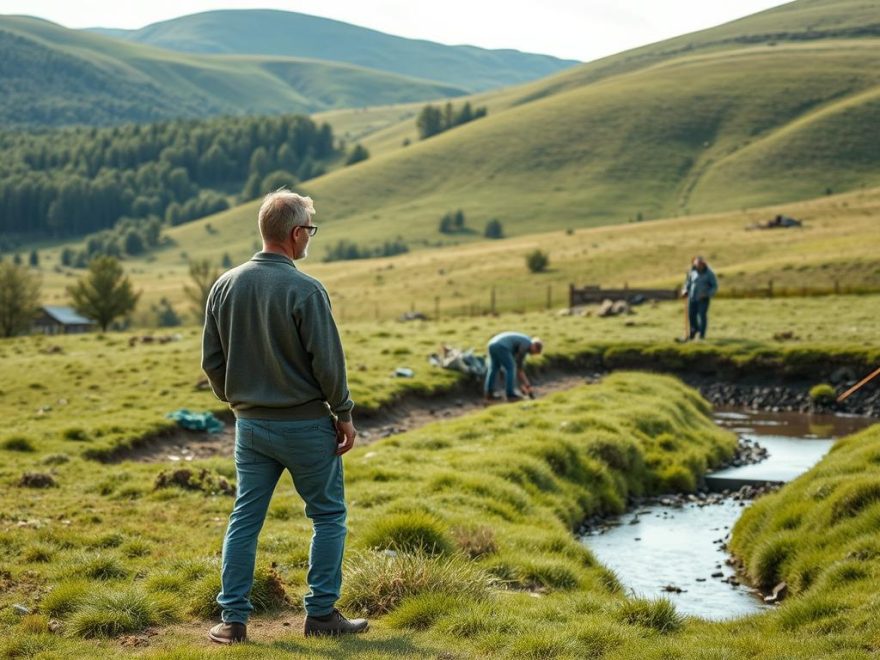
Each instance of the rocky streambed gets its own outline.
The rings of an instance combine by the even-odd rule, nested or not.
[[[773,594],[763,594],[749,584],[737,559],[728,553],[727,544],[733,527],[745,508],[755,499],[775,490],[816,463],[833,444],[833,439],[860,430],[875,421],[869,418],[803,414],[732,411],[717,412],[716,423],[738,433],[739,445],[733,459],[713,474],[727,476],[731,484],[741,484],[745,475],[758,475],[735,488],[722,488],[714,492],[704,487],[695,493],[631,499],[627,513],[622,516],[586,519],[578,534],[600,561],[612,569],[629,592],[649,597],[668,596],[681,612],[710,619],[724,619],[747,615],[770,607],[784,595],[784,585]],[[714,484],[725,483],[724,479],[716,479]]]

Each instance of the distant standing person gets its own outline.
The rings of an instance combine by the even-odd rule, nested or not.
[[[341,456],[352,448],[357,434],[351,416],[353,405],[348,389],[344,354],[327,293],[319,281],[298,271],[293,260],[306,258],[311,237],[318,231],[312,223],[313,200],[282,189],[266,196],[257,217],[264,248],[249,261],[221,275],[211,290],[207,301],[201,364],[216,395],[230,405],[236,417],[235,461],[238,490],[223,544],[221,579],[222,589],[216,600],[222,609],[222,622],[210,629],[209,637],[218,644],[245,641],[247,621],[253,608],[249,598],[253,582],[257,542],[275,486],[286,468],[313,524],[307,581],[311,591],[304,598],[306,636],[363,632],[369,627],[366,619],[348,620],[334,607],[341,589],[343,549],[347,531]]]
[[[491,400],[494,390],[495,381],[501,369],[505,371],[505,385],[506,397],[508,401],[515,401],[523,398],[523,393],[527,394],[531,393],[531,385],[524,371],[524,364],[526,357],[530,354],[540,354],[543,349],[543,343],[540,338],[532,338],[524,334],[515,332],[504,332],[494,336],[488,343],[489,364],[484,389],[486,401]],[[516,385],[517,379],[521,387],[518,391]]]
[[[702,256],[698,256],[693,259],[691,268],[687,275],[682,292],[682,297],[688,297],[689,341],[697,338],[704,339],[706,335],[708,318],[708,311],[711,299],[718,290],[717,278]]]

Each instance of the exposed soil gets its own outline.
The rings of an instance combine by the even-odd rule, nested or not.
[[[708,376],[696,376],[690,373],[676,373],[678,377],[699,390],[706,399],[717,406],[758,410],[821,413],[846,413],[880,418],[880,386],[873,382],[841,404],[832,403],[818,404],[809,398],[810,383],[797,382],[768,384],[761,379],[741,379],[736,382],[723,382]],[[364,445],[379,439],[413,430],[435,421],[455,418],[486,407],[479,383],[473,381],[463,383],[447,392],[431,396],[407,395],[378,412],[356,414],[355,420],[359,432],[358,445]],[[212,456],[231,456],[234,448],[234,418],[230,414],[223,416],[226,426],[222,432],[210,435],[178,428],[142,440],[133,448],[115,452],[108,462],[128,460],[143,462],[183,463]],[[580,384],[597,382],[604,374],[582,367],[573,365],[567,368],[562,366],[546,369],[532,377],[539,398],[551,393],[572,388]],[[838,394],[855,383],[848,380],[834,383]],[[501,401],[487,405],[502,405]]]
[[[408,396],[373,415],[354,416],[358,432],[358,445],[368,444],[376,440],[413,430],[435,421],[455,418],[484,408],[488,405],[505,405],[502,401],[485,404],[479,386],[472,384],[447,393],[431,396]],[[211,456],[232,456],[234,447],[234,424],[230,415],[223,431],[215,434],[178,429],[141,441],[135,448],[115,454],[112,461],[130,460],[142,462],[184,463]],[[545,372],[532,378],[538,398],[582,384],[597,382],[599,374],[584,375],[558,370]]]

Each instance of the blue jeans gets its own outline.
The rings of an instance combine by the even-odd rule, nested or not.
[[[273,492],[283,471],[289,470],[296,490],[305,503],[305,511],[313,525],[307,580],[311,591],[303,598],[307,614],[317,617],[331,613],[339,596],[342,578],[341,568],[346,534],[342,458],[335,455],[337,445],[335,426],[329,417],[315,420],[283,421],[238,419],[236,423],[235,463],[237,476],[237,495],[224,540],[221,577],[222,589],[217,598],[224,622],[246,623],[253,608],[249,598],[253,582],[257,542]]]
[[[501,368],[505,370],[506,394],[509,397],[514,395],[515,385],[516,365],[513,355],[510,350],[501,345],[489,344],[488,348],[489,356],[489,364],[484,389],[486,396],[490,396],[493,392],[495,380]]]
[[[689,299],[688,304],[688,310],[690,329],[690,338],[693,339],[698,333],[701,338],[705,338],[707,327],[707,317],[710,300],[708,297],[699,300],[695,299]]]

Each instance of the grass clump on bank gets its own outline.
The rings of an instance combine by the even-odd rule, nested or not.
[[[784,580],[795,597],[778,611],[778,621],[784,629],[795,630],[805,626],[817,632],[830,632],[851,626],[865,614],[877,607],[876,582],[880,575],[880,541],[876,535],[880,520],[880,429],[880,425],[838,441],[822,462],[775,494],[761,499],[746,510],[734,529],[730,547],[743,561],[750,576],[766,590]],[[877,632],[876,623],[866,627]]]

